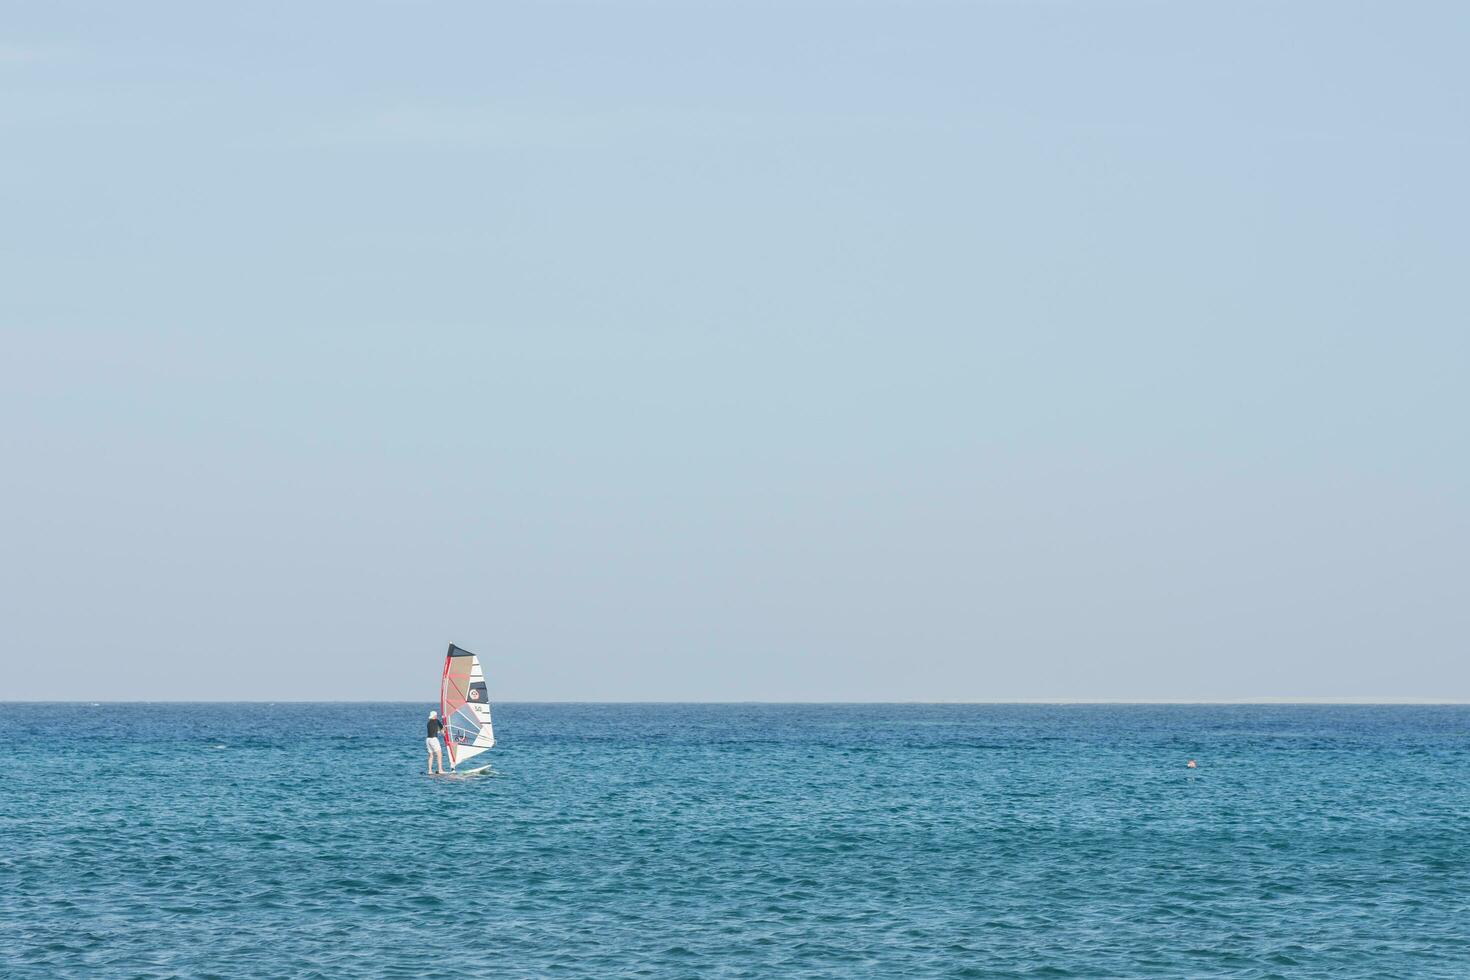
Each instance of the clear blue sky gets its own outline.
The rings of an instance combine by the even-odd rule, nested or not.
[[[884,1],[73,3],[0,2],[0,698],[433,698],[447,641],[485,653],[499,699],[896,699],[1369,697],[1470,699],[1470,298],[1469,4]]]

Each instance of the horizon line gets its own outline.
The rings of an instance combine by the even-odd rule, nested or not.
[[[1105,705],[1174,706],[1333,706],[1468,706],[1470,700],[1433,698],[1341,698],[1266,697],[1238,699],[1132,699],[1086,698],[895,700],[777,700],[755,699],[733,700],[683,699],[593,700],[563,699],[508,699],[491,701],[491,705],[674,705],[905,706]],[[230,704],[253,705],[302,704],[416,704],[433,703],[428,699],[377,699],[373,698],[327,699],[285,697],[287,698],[227,699],[164,698],[160,699],[34,698],[0,699],[0,704],[88,704],[105,705],[154,704]]]

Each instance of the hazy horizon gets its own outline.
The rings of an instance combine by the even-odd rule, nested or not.
[[[761,700],[724,701],[706,700],[584,700],[513,699],[495,701],[492,705],[616,705],[793,706],[925,706],[1088,706],[1246,706],[1439,707],[1461,707],[1470,705],[1470,701],[1404,698],[1392,700],[1350,699],[1272,698],[1232,700],[1203,700],[1049,699],[1042,698],[999,701],[930,700],[881,701],[877,700],[843,701]],[[108,699],[78,698],[69,700],[44,698],[0,700],[0,704],[87,704],[110,705],[150,704],[215,704],[254,705],[303,704],[379,704],[398,705],[435,703],[432,697],[420,701],[397,699],[326,699],[292,698],[232,700],[210,699]]]
[[[521,8],[410,0],[209,6],[154,0],[114,7],[60,2],[6,6],[0,45],[0,700],[434,699],[449,640],[481,654],[494,701],[1226,702],[1273,697],[1470,700],[1470,391],[1467,5],[1078,2],[560,0]]]

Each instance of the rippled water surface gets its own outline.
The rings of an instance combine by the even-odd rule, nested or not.
[[[428,705],[0,705],[0,974],[168,976],[1170,976],[1470,976],[1470,708],[1441,707],[498,705],[494,777],[450,780],[423,775],[422,730]]]

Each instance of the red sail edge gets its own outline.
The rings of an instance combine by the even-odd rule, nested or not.
[[[449,705],[449,668],[454,648],[452,644],[446,654],[441,680],[441,688],[440,717],[441,727],[440,736],[443,741],[451,761],[451,768],[455,765],[453,744],[449,738],[448,722],[453,710],[457,710],[458,704],[453,709]]]

